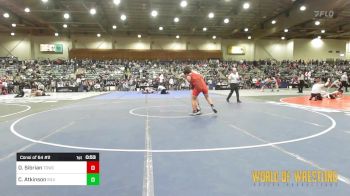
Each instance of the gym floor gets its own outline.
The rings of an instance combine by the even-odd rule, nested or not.
[[[270,195],[313,195],[324,196],[332,195],[350,195],[350,114],[349,97],[326,103],[332,108],[321,104],[313,105],[305,99],[305,94],[296,98],[296,93],[286,91],[261,93],[257,90],[241,91],[243,104],[236,104],[234,96],[229,104],[225,100],[226,91],[210,92],[219,113],[214,115],[201,95],[200,101],[203,112],[201,116],[188,116],[191,111],[189,91],[179,91],[164,95],[155,94],[145,95],[138,92],[85,93],[83,97],[71,98],[80,94],[66,94],[67,100],[62,94],[41,98],[14,99],[9,97],[0,97],[0,165],[2,169],[0,189],[2,195],[15,196],[24,195],[28,196],[45,195],[101,195],[136,196],[140,195],[173,196],[195,196]],[[100,185],[91,187],[79,186],[16,186],[16,152],[100,152]],[[305,170],[335,170],[338,175],[338,182],[333,184],[321,183],[255,183],[252,178],[252,172],[258,170],[290,171]]]

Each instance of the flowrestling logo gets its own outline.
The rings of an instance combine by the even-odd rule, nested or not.
[[[314,11],[314,17],[317,18],[333,18],[335,13],[334,12],[333,10],[325,11],[324,10],[320,11],[316,10],[318,11]]]
[[[278,186],[333,186],[337,185],[338,181],[338,175],[336,171],[332,170],[296,170],[292,171],[286,170],[254,170],[251,174],[251,178],[254,186],[271,186],[269,185]]]

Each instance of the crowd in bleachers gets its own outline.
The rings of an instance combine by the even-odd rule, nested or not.
[[[227,77],[230,68],[236,67],[242,79],[241,84],[241,88],[260,88],[267,77],[279,77],[281,88],[290,86],[298,83],[298,76],[301,74],[305,75],[306,85],[310,86],[313,80],[316,76],[335,79],[340,77],[344,71],[350,73],[350,65],[348,61],[336,61],[332,62],[318,61],[282,61],[280,62],[268,60],[252,61],[221,61],[217,60],[197,61],[134,61],[118,59],[114,60],[102,61],[88,59],[82,60],[70,59],[72,60],[40,60],[20,61],[16,59],[4,58],[0,62],[0,94],[16,93],[23,88],[27,88],[49,92],[55,91],[59,88],[66,87],[73,87],[78,89],[78,91],[104,91],[113,88],[117,90],[136,90],[146,86],[158,86],[160,83],[168,89],[179,90],[188,88],[188,84],[182,76],[182,70],[185,66],[190,65],[204,76],[210,88],[214,88],[218,85],[223,85],[227,84]]]

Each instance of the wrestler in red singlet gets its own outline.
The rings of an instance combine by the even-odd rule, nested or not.
[[[192,71],[191,67],[188,67],[188,66],[184,68],[184,73],[188,82],[191,84],[193,90],[192,91],[192,105],[193,113],[192,111],[191,115],[200,115],[201,113],[198,102],[197,97],[201,92],[204,94],[206,100],[211,107],[214,113],[217,113],[217,111],[214,107],[213,103],[208,94],[208,88],[204,80],[203,76],[198,73],[199,72]]]
[[[190,83],[193,89],[192,94],[193,96],[197,96],[202,92],[204,94],[208,94],[208,88],[204,80],[203,76],[196,72],[192,71],[189,75],[191,78],[191,79]]]

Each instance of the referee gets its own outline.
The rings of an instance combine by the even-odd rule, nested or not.
[[[345,88],[345,92],[348,92],[348,82],[347,84],[348,80],[348,77],[346,72],[345,71],[341,77],[341,87],[340,88],[344,87]]]
[[[298,81],[298,93],[303,93],[303,89],[305,84],[305,77],[303,73],[304,72],[300,72],[299,74]]]
[[[237,103],[241,103],[240,99],[239,98],[239,83],[240,77],[238,73],[236,68],[232,68],[232,70],[229,76],[228,75],[228,79],[230,84],[230,92],[226,100],[229,104],[229,99],[230,99],[233,93],[233,91],[235,91],[237,100]]]

